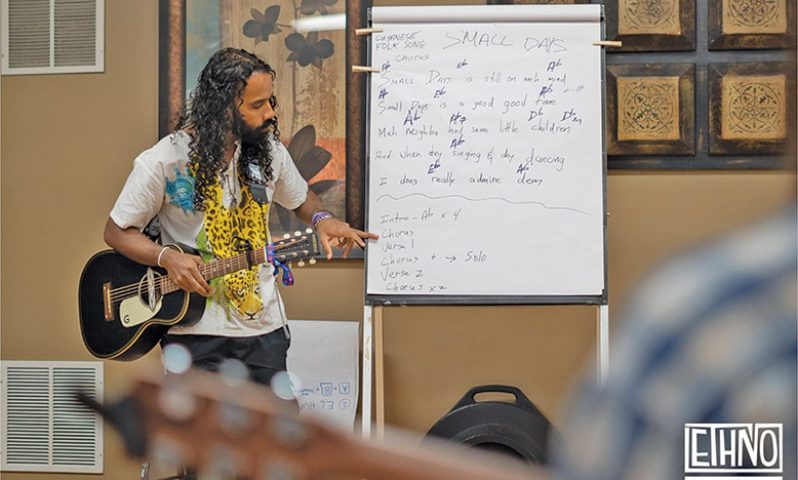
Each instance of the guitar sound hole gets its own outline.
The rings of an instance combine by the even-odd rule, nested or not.
[[[158,272],[152,271],[153,275],[152,280],[152,289],[150,286],[147,275],[143,276],[138,285],[138,295],[139,299],[143,305],[149,308],[150,306],[150,292],[151,290],[153,299],[152,304],[153,307],[161,300],[162,296],[160,284],[162,275]]]

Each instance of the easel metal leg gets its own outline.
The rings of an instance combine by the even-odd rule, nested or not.
[[[381,441],[384,439],[385,419],[384,371],[383,328],[383,306],[376,306],[373,311],[374,327],[374,340],[373,344],[374,350],[375,404],[376,440]]]
[[[372,339],[373,331],[373,308],[368,305],[364,307],[363,327],[362,364],[362,415],[361,420],[362,434],[363,438],[367,440],[371,438],[372,413],[372,373],[373,343]]]
[[[608,305],[600,305],[598,310],[597,319],[597,377],[600,384],[604,384],[609,368],[609,320]]]

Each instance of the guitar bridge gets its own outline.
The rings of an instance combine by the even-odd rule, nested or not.
[[[111,286],[110,282],[107,282],[102,285],[103,291],[103,297],[104,317],[106,321],[113,321],[114,317],[111,299]]]

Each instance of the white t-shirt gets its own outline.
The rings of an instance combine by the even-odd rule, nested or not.
[[[140,154],[134,161],[134,167],[110,214],[111,219],[122,229],[133,227],[142,229],[158,214],[163,244],[180,244],[196,249],[198,237],[204,230],[204,214],[193,209],[193,180],[188,171],[189,135],[181,131],[162,138],[156,145]],[[265,264],[260,270],[260,288],[264,306],[260,315],[253,319],[242,319],[227,313],[223,306],[209,299],[202,317],[197,323],[189,326],[176,325],[169,330],[169,334],[201,334],[243,337],[264,334],[281,327],[284,318],[273,274],[273,265]],[[283,144],[272,136],[272,166],[273,178],[267,185],[268,198],[290,210],[297,208],[306,200],[308,187]],[[237,173],[238,148],[226,171],[220,174],[223,190],[223,202],[227,205],[241,196]]]

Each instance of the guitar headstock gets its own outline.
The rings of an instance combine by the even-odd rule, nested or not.
[[[425,443],[423,449],[419,448],[418,437],[391,438],[392,445],[364,441],[314,418],[298,418],[296,404],[280,399],[267,388],[244,380],[199,370],[192,370],[165,376],[159,369],[139,378],[130,395],[110,406],[100,405],[83,397],[84,401],[104,415],[120,431],[130,454],[164,466],[186,466],[215,478],[306,480],[326,478],[349,478],[377,480],[541,480],[540,472],[508,462],[497,455],[458,447]]]
[[[304,260],[309,259],[309,263],[314,264],[321,251],[317,235],[314,230],[309,228],[304,231],[297,231],[292,234],[287,233],[280,239],[273,241],[275,258],[281,262],[297,262],[298,267],[304,266]]]

